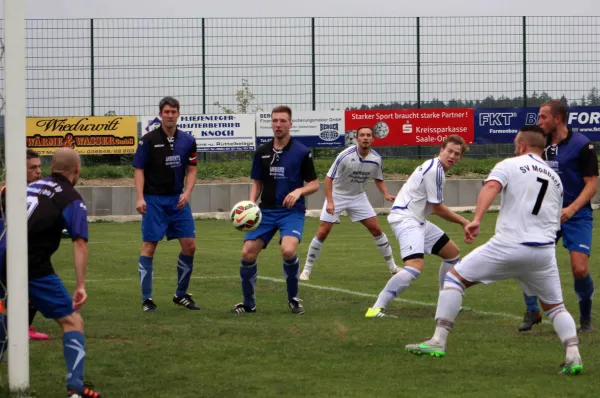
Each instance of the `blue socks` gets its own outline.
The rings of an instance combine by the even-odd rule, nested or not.
[[[141,284],[142,297],[142,301],[152,297],[152,290],[153,268],[152,257],[140,256],[138,264],[138,268]]]
[[[193,267],[193,263],[194,255],[190,256],[180,253],[179,255],[177,267],[178,281],[177,289],[175,294],[179,297],[185,296],[187,294],[187,290],[189,286],[191,276]]]
[[[255,308],[255,287],[258,275],[257,265],[256,262],[250,262],[241,260],[240,272],[240,276],[243,296],[244,297],[243,302],[244,306],[251,308]]]
[[[67,369],[67,389],[78,391],[82,391],[84,387],[83,383],[84,371],[84,361],[86,353],[84,335],[78,331],[71,331],[73,332],[68,332],[63,335],[63,344],[64,356]]]
[[[590,275],[588,274],[585,278],[581,279],[575,279],[574,284],[574,288],[579,301],[580,315],[580,319],[591,319],[592,298],[594,290],[594,285]]]
[[[523,293],[528,312],[539,313],[538,300],[536,296],[529,296],[524,293]]]
[[[300,270],[299,261],[296,255],[292,259],[284,259],[283,266],[283,270],[286,281],[288,297],[288,301],[290,301],[298,296],[298,286]]]

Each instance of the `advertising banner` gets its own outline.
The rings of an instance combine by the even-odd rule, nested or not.
[[[52,155],[58,148],[67,147],[74,149],[82,155],[127,154],[135,153],[137,145],[137,116],[91,116],[89,117],[52,117],[26,118],[27,147],[37,152],[41,155]]]
[[[473,116],[473,109],[461,108],[449,108],[447,109],[421,109],[399,110],[358,110],[346,111],[345,117],[346,121],[346,137],[347,145],[355,143],[356,130],[362,126],[368,126],[373,128],[375,139],[373,146],[383,147],[388,146],[409,146],[440,145],[447,135],[458,135],[464,138],[467,143],[473,143],[474,139]]]
[[[290,132],[293,137],[309,148],[324,147],[340,147],[344,146],[344,111],[301,111],[293,113],[292,120],[292,127]],[[256,125],[257,145],[261,145],[273,138],[273,132],[271,124],[271,113],[256,113]]]
[[[177,123],[178,128],[186,133],[192,135],[196,140],[197,148],[197,152],[231,151],[255,151],[255,118],[254,114],[208,114],[206,115],[181,115]],[[142,136],[161,125],[161,119],[157,116],[140,117],[140,121],[142,128]]]
[[[512,143],[516,134],[521,127],[525,125],[532,125],[537,123],[539,107],[526,107],[522,108],[483,108],[475,109],[474,115],[475,119],[475,143],[480,144]],[[600,107],[570,107],[567,118],[567,125],[574,132],[578,132],[583,134],[593,141],[600,141]]]

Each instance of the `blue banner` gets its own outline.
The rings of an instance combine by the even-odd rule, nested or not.
[[[519,128],[525,125],[529,125],[536,124],[539,107],[525,107],[523,108],[477,108],[474,110],[475,144],[482,144],[512,143]],[[600,141],[600,107],[594,106],[592,107],[570,107],[567,118],[567,125],[572,131],[584,134],[592,141]]]

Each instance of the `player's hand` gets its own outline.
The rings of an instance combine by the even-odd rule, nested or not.
[[[73,296],[73,307],[75,311],[79,311],[83,305],[87,300],[87,294],[84,288],[77,288],[74,293]]]
[[[295,205],[296,201],[302,196],[300,191],[298,190],[300,189],[296,189],[288,194],[284,199],[282,205],[286,207],[291,208]]]
[[[471,222],[464,226],[464,228],[465,236],[464,241],[469,244],[473,242],[480,232],[480,222],[476,221],[471,221]]]
[[[575,211],[569,206],[567,207],[562,209],[561,212],[560,220],[561,224],[565,222],[571,218],[575,213]]]
[[[392,202],[395,201],[395,196],[390,195],[392,194],[386,193],[384,196],[384,198],[388,201]]]
[[[141,214],[145,214],[146,212],[146,203],[144,199],[139,199],[141,200],[137,200],[136,206],[136,210]]]
[[[188,194],[183,193],[185,194],[181,194],[177,205],[177,208],[180,209],[184,208],[189,202],[190,199]]]
[[[326,212],[331,215],[333,215],[335,211],[335,207],[333,202],[329,202],[328,200],[326,208]]]

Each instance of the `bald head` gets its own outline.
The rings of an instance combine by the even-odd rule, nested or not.
[[[62,174],[66,177],[71,179],[74,185],[76,182],[79,174],[80,168],[80,157],[77,151],[70,148],[59,148],[55,153],[52,159],[52,172]]]

